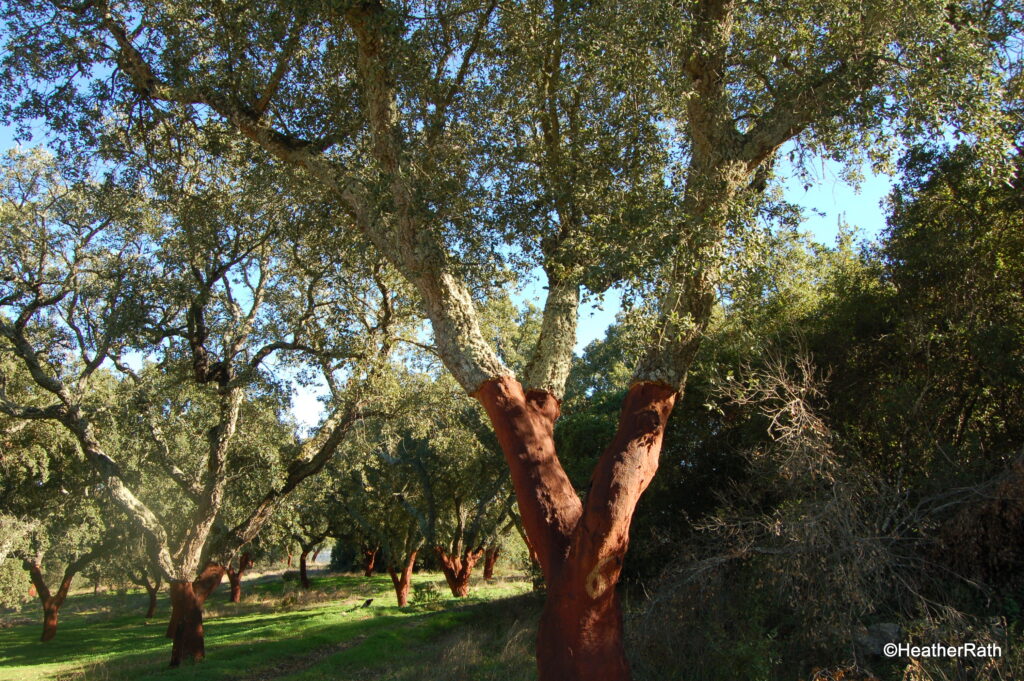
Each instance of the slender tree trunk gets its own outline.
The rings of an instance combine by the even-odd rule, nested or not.
[[[299,570],[300,584],[303,589],[308,590],[312,587],[311,586],[307,573],[307,556],[310,551],[303,549],[300,554],[299,563]]]
[[[293,555],[290,551],[287,555],[287,563],[286,567],[288,568],[292,568],[292,563]]]
[[[207,566],[194,582],[171,582],[170,589],[172,611],[167,633],[168,637],[173,639],[171,663],[170,667],[177,667],[184,661],[199,661],[205,657],[204,633],[202,619],[204,602],[220,583],[225,573],[224,566],[212,563]]]
[[[469,589],[469,581],[473,568],[483,554],[483,550],[464,551],[461,556],[450,556],[440,547],[434,547],[440,559],[442,570],[453,596],[458,597],[467,597]]]
[[[321,548],[317,548],[312,554],[310,561],[315,564],[322,549]]]
[[[500,547],[487,548],[484,558],[484,569],[483,578],[489,581],[494,578],[494,569],[500,553]]]
[[[241,582],[244,572],[253,565],[253,561],[248,553],[243,553],[239,559],[239,567],[235,569],[229,566],[226,570],[230,585],[230,602],[235,603],[239,603],[241,598]]]
[[[145,617],[146,619],[150,619],[154,617],[156,612],[159,588],[159,581],[155,585],[151,586],[147,585],[146,587],[149,598],[148,608]]]
[[[621,411],[617,433],[596,465],[585,507],[581,504],[555,454],[553,428],[560,411],[557,400],[550,393],[532,390],[525,394],[518,382],[508,376],[487,381],[475,395],[486,409],[510,467],[525,530],[543,568],[548,593],[538,632],[537,652],[539,681],[628,681],[630,677],[622,640],[621,608],[615,589],[628,543],[629,527],[637,501],[656,471],[665,426],[676,398],[676,390],[662,383],[636,382],[628,392]]]
[[[393,566],[388,565],[388,571],[394,586],[394,587],[399,608],[408,605],[408,597],[412,573],[416,558],[417,551],[413,551],[408,557],[400,575]]]
[[[371,549],[363,549],[362,553],[364,558],[363,563],[363,572],[365,577],[372,577],[377,557],[379,553],[379,547]]]
[[[226,572],[230,586],[230,593],[229,602],[234,603],[239,603],[241,598],[241,571],[233,568],[228,568]]]

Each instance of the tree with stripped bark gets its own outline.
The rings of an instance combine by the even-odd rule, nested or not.
[[[249,5],[232,8],[209,2],[99,2],[64,6],[12,1],[4,5],[11,31],[5,70],[7,112],[24,119],[41,116],[70,143],[117,153],[107,134],[90,123],[109,110],[132,142],[225,122],[289,183],[299,175],[331,203],[340,224],[357,232],[395,266],[418,293],[439,356],[458,383],[484,405],[504,451],[527,534],[546,575],[548,595],[537,639],[540,679],[628,679],[616,588],[635,505],[655,472],[664,429],[712,313],[729,233],[748,218],[783,146],[793,142],[795,162],[821,154],[854,160],[867,149],[880,164],[891,137],[952,129],[980,142],[989,161],[1002,161],[1001,115],[990,104],[1002,86],[1000,45],[1015,29],[1015,3],[736,2],[708,0],[681,3],[499,2],[359,2]],[[633,283],[651,312],[614,437],[598,462],[585,497],[576,493],[559,463],[552,436],[575,340],[577,308],[584,289],[597,294],[620,279]],[[506,265],[544,270],[548,287],[541,334],[526,370],[513,373],[482,331],[475,301],[507,271]],[[487,210],[490,190],[513,185],[518,169],[501,158],[539,169],[522,177],[531,185],[496,196],[535,196],[527,221],[494,225],[502,210]],[[601,188],[617,184],[642,209],[618,211]]]

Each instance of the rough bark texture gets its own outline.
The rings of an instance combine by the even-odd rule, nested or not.
[[[172,615],[173,641],[170,667],[177,667],[184,661],[201,661],[205,656],[204,633],[202,619],[202,611],[203,599],[198,595],[190,582],[171,582],[170,587],[170,596],[174,615]]]
[[[364,557],[363,564],[363,572],[365,577],[372,577],[375,566],[377,557],[380,549],[378,547],[371,549],[364,548],[362,552]]]
[[[492,580],[494,577],[494,569],[500,553],[500,547],[493,547],[486,550],[484,558],[484,571],[483,576],[485,580]]]
[[[628,544],[629,528],[637,501],[656,471],[665,426],[677,395],[675,388],[661,383],[643,382],[632,385],[622,407],[616,436],[601,456],[592,478],[586,506],[582,506],[558,461],[553,442],[553,424],[558,415],[558,404],[552,395],[533,390],[525,394],[518,383],[505,377],[487,382],[475,395],[487,410],[510,467],[524,526],[544,571],[548,593],[538,632],[538,668],[540,681],[627,681],[630,677],[622,640],[621,608],[615,588]]]
[[[184,661],[199,661],[205,656],[204,635],[202,620],[202,609],[205,601],[220,583],[225,573],[225,568],[218,564],[210,563],[194,582],[173,581],[170,585],[170,592],[172,611],[167,633],[168,638],[173,638],[171,667],[177,667]]]
[[[392,564],[388,566],[388,571],[394,586],[394,587],[399,608],[408,605],[408,597],[411,581],[411,577],[417,554],[417,551],[413,551],[408,557],[404,565],[400,575]]]
[[[467,550],[460,555],[450,555],[441,547],[434,547],[441,562],[442,570],[452,594],[456,597],[464,597],[468,595],[470,577],[474,567],[484,553],[483,549]]]

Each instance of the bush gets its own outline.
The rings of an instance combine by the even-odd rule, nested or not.
[[[417,582],[413,584],[413,595],[412,600],[416,603],[422,604],[440,601],[441,593],[435,582]]]

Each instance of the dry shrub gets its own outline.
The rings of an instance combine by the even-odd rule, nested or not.
[[[434,670],[429,678],[441,681],[533,681],[536,677],[535,647],[538,601],[531,595],[527,595],[472,607],[484,611],[474,617],[474,625],[470,627],[459,627],[444,639],[437,661],[428,667]]]
[[[822,380],[809,356],[804,356],[788,363],[776,357],[727,387],[734,402],[758,408],[769,423],[770,443],[748,455],[751,475],[725,498],[717,514],[702,524],[698,543],[680,551],[679,560],[664,573],[653,595],[631,619],[630,634],[634,664],[641,678],[695,681],[826,679],[868,679],[874,677],[923,681],[1003,681],[1012,677],[1007,632],[961,612],[955,606],[977,600],[981,587],[953,572],[927,537],[936,535],[943,519],[940,511],[963,498],[962,490],[938,499],[913,500],[907,490],[885,482],[881,475],[858,464],[855,454],[843,451],[819,413],[823,406]],[[880,647],[891,638],[920,644],[994,641],[1003,645],[1004,658],[971,663],[935,659],[913,662],[883,658]]]

